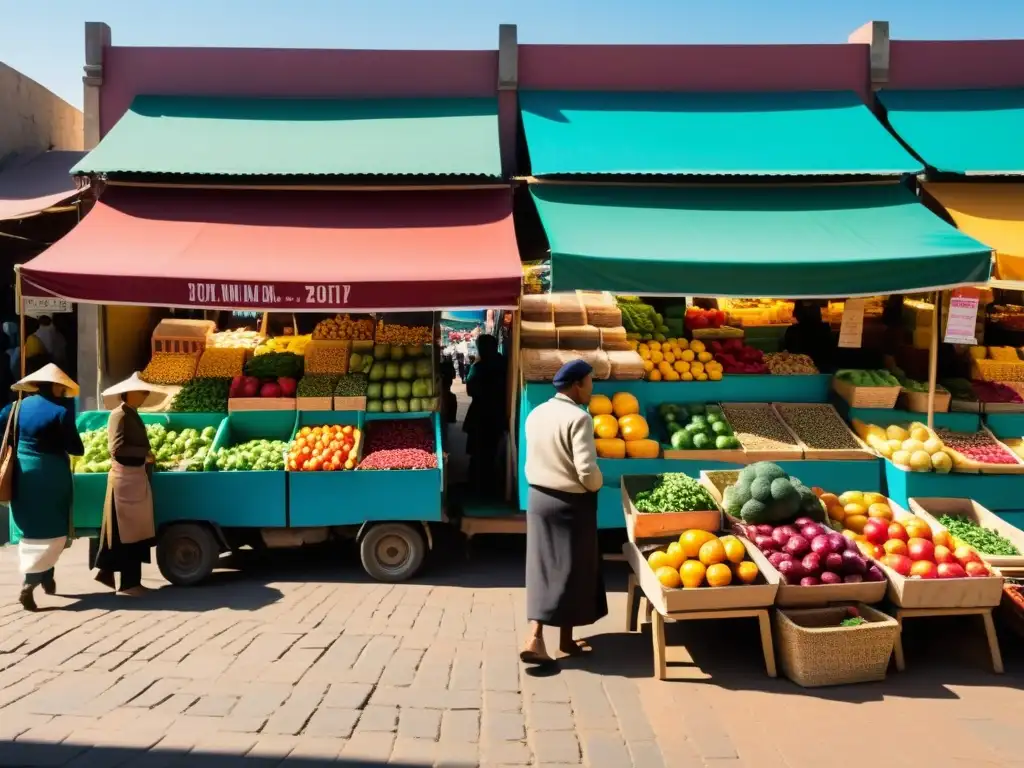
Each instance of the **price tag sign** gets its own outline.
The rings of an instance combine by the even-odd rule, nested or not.
[[[860,348],[862,344],[864,310],[865,306],[865,298],[848,298],[845,303],[841,323],[838,346],[842,348]]]
[[[946,326],[944,341],[951,344],[966,344],[973,345],[977,343],[976,334],[977,317],[979,304],[979,297],[977,292],[970,289],[957,289],[951,294]]]
[[[59,298],[35,297],[24,297],[24,310],[26,315],[32,316],[49,315],[61,313],[68,313],[72,312],[72,302]]]

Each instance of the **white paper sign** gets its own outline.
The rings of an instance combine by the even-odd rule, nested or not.
[[[954,344],[968,344],[973,345],[977,343],[976,334],[976,329],[979,300],[977,296],[963,295],[954,292],[950,299],[944,342]]]
[[[50,315],[61,313],[68,313],[72,312],[72,302],[59,298],[37,297],[26,297],[24,299],[24,313],[31,316]]]
[[[842,348],[860,348],[862,344],[864,309],[866,300],[862,298],[850,298],[845,301],[841,324],[838,346]]]

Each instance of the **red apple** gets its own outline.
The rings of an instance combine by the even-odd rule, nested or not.
[[[893,539],[900,540],[905,542],[908,541],[909,537],[903,525],[898,522],[889,523],[887,534],[889,539]]]
[[[931,541],[921,538],[911,538],[907,543],[909,557],[914,561],[923,561],[934,562],[934,546]]]
[[[947,546],[939,545],[934,547],[934,559],[937,564],[955,564],[957,561],[952,552]]]
[[[910,558],[904,555],[894,554],[888,554],[882,560],[883,564],[897,573],[904,576],[909,576],[913,563]]]
[[[963,567],[954,562],[941,562],[937,567],[937,574],[939,579],[958,578],[965,578],[967,574]]]
[[[927,560],[919,560],[914,562],[909,573],[911,578],[927,579],[934,579],[938,577],[938,566],[934,563]]]
[[[991,575],[987,567],[981,562],[977,560],[969,561],[964,568],[967,576],[972,577],[986,577]]]
[[[875,544],[871,546],[873,547],[872,557],[879,560],[888,554],[882,545]]]
[[[870,518],[864,525],[862,532],[868,542],[877,545],[882,545],[888,540],[888,525],[886,521],[878,518]]]
[[[956,548],[954,552],[954,556],[959,563],[966,568],[967,563],[974,562],[980,562],[980,558],[976,552],[971,547],[963,545]]]

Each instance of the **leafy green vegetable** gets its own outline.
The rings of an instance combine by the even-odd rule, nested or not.
[[[246,375],[262,379],[271,378],[287,377],[297,379],[301,378],[304,364],[304,357],[288,352],[272,352],[255,356],[248,361],[245,366]]]
[[[1020,556],[1020,552],[1014,544],[998,533],[980,526],[963,517],[947,515],[943,515],[938,518],[938,522],[948,530],[951,535],[969,545],[982,554],[1001,556]]]
[[[283,471],[285,467],[285,455],[289,446],[285,441],[258,439],[221,449],[207,456],[204,467],[205,471]]]
[[[638,492],[633,504],[640,513],[655,513],[685,511],[701,511],[714,510],[716,505],[706,488],[696,480],[682,473],[668,473],[659,475],[653,490]]]
[[[224,378],[199,378],[186,383],[174,398],[171,407],[171,411],[182,412],[213,413],[226,413],[228,409],[228,399],[231,380]]]
[[[857,617],[853,617],[847,618],[841,621],[840,624],[841,627],[852,627],[857,626],[868,623],[866,620],[859,616]]]

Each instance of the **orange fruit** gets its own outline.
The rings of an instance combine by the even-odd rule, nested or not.
[[[871,504],[868,508],[867,512],[869,517],[886,519],[891,521],[893,516],[892,512],[888,504],[877,502]]]
[[[720,540],[724,548],[725,553],[728,560],[733,563],[741,563],[747,554],[745,548],[738,538],[730,535],[721,538]]]
[[[679,541],[687,558],[697,558],[701,547],[705,543],[714,538],[713,534],[703,530],[697,529],[691,529],[684,532],[680,537]]]
[[[719,563],[708,566],[706,574],[706,578],[710,587],[723,587],[731,584],[732,578],[732,572],[728,565],[722,563]]]
[[[682,583],[684,588],[697,588],[703,585],[706,572],[705,566],[697,560],[687,560],[682,565],[679,571]]]
[[[663,566],[668,565],[668,557],[666,552],[662,550],[656,550],[648,555],[648,562],[652,570],[656,571]]]
[[[681,581],[679,571],[674,568],[667,566],[662,566],[656,570],[655,574],[659,581],[664,587],[672,589],[680,587]]]
[[[725,548],[721,541],[716,538],[702,544],[698,553],[698,558],[704,565],[709,566],[724,563],[727,557]]]
[[[931,530],[928,524],[919,518],[914,518],[906,523],[905,526],[908,538],[921,538],[931,540],[932,536]]]
[[[686,558],[681,545],[677,542],[673,542],[668,545],[666,552],[665,564],[678,570],[682,565]]]
[[[830,519],[840,522],[845,521],[846,513],[842,506],[837,503],[827,507],[827,513]]]
[[[751,561],[744,561],[734,565],[733,570],[737,578],[744,584],[753,584],[757,577],[759,572],[757,565]]]
[[[951,550],[955,550],[956,547],[951,536],[948,531],[943,530],[937,533],[933,534],[933,542],[937,548],[939,546],[944,546]]]
[[[883,504],[887,505],[887,501],[884,495],[876,492],[870,492],[862,494],[864,499],[863,503],[868,506],[875,504]]]
[[[846,528],[853,531],[857,534],[861,534],[868,519],[864,514],[851,514],[849,511],[849,507],[846,508],[846,516],[844,520],[844,524]]]
[[[825,492],[827,493],[822,493],[819,497],[820,501],[827,507],[835,505],[842,506],[839,502],[838,496],[833,493],[829,493]]]

